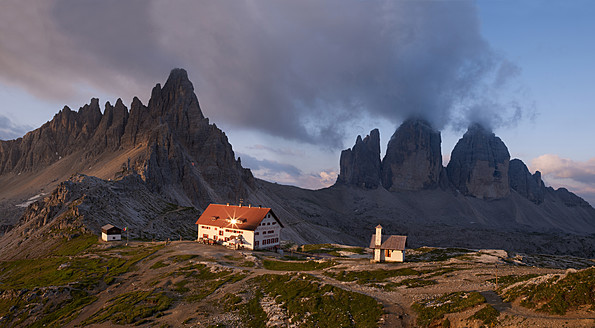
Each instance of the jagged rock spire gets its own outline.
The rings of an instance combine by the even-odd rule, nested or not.
[[[508,196],[510,192],[508,172],[509,168],[510,155],[506,146],[494,133],[479,124],[472,124],[464,135],[457,143],[452,152],[450,161],[447,167],[448,176],[451,182],[462,194],[479,198],[488,199],[498,199]]]
[[[385,189],[393,191],[396,190],[418,190],[435,188],[439,185],[440,175],[442,170],[441,139],[440,132],[433,129],[431,125],[426,121],[421,119],[408,119],[396,130],[388,144],[386,154],[382,162],[382,183]]]
[[[374,129],[363,139],[358,135],[355,145],[350,149],[343,150],[341,154],[340,163],[340,173],[337,179],[337,184],[343,184],[352,185],[368,189],[376,189],[380,184],[380,137],[378,129]]]

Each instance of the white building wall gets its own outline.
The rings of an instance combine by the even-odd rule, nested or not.
[[[281,228],[279,224],[270,213],[261,221],[261,224],[255,229],[254,234],[254,239],[255,249],[271,248],[280,245],[280,232]]]
[[[107,241],[117,241],[121,240],[121,235],[119,234],[114,234],[108,235],[104,232],[102,232],[102,240]]]
[[[212,239],[218,241],[225,241],[227,237],[228,241],[231,236],[242,236],[243,248],[254,249],[254,232],[249,230],[244,230],[230,227],[224,228],[213,226],[203,225],[199,225],[198,232],[198,238],[205,238]]]

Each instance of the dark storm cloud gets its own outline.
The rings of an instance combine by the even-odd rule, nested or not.
[[[14,123],[7,117],[3,115],[0,115],[0,140],[10,140],[15,139],[21,137],[28,131],[32,129],[31,127],[18,125]]]
[[[260,170],[269,171],[271,175],[283,173],[288,175],[292,177],[298,177],[302,175],[302,172],[296,167],[290,164],[280,163],[275,161],[267,160],[262,160],[258,159],[246,154],[238,153],[238,155],[241,159],[242,163],[242,166],[250,169],[256,171]]]
[[[24,4],[16,11],[38,22],[29,27],[21,20],[15,21],[17,34],[1,24],[7,14],[1,14],[0,64],[2,78],[25,85],[33,92],[47,96],[66,95],[78,92],[81,84],[106,90],[118,90],[125,98],[137,94],[143,98],[154,83],[162,81],[167,71],[174,66],[185,67],[194,83],[205,114],[215,121],[239,128],[257,130],[288,139],[339,147],[348,128],[362,118],[386,119],[396,123],[410,116],[425,117],[439,129],[451,123],[479,120],[492,127],[504,124],[524,113],[511,108],[496,94],[519,72],[517,67],[495,54],[481,37],[476,6],[472,1],[371,1],[348,0],[252,1],[223,0],[217,1],[85,1],[61,0],[52,2],[39,2],[37,11],[30,11]],[[20,68],[4,70],[9,60]],[[20,2],[8,1],[15,9]],[[28,35],[33,35],[33,41],[27,41]]]

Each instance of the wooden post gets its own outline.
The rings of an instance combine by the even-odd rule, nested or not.
[[[498,266],[496,262],[495,266],[496,270],[496,291],[498,288]]]

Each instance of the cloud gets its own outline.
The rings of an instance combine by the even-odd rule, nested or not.
[[[583,162],[562,158],[557,155],[551,154],[545,154],[532,160],[531,165],[531,169],[541,171],[544,180],[556,188],[562,187],[566,188],[575,193],[579,194],[592,204],[595,204],[595,158]]]
[[[256,150],[260,150],[268,152],[273,154],[289,156],[302,156],[302,157],[306,155],[306,152],[302,150],[297,150],[289,148],[276,148],[267,146],[265,145],[257,144],[252,146],[246,147],[247,149]]]
[[[500,90],[514,81],[519,72],[518,67],[495,53],[481,36],[476,5],[474,1],[409,1],[311,0],[289,1],[264,0],[176,1],[63,0],[28,2],[9,0],[4,2],[0,18],[0,77],[4,82],[23,86],[37,96],[72,98],[84,92],[85,86],[115,93],[126,99],[134,95],[142,96],[174,66],[185,67],[193,80],[205,114],[215,121],[242,129],[257,130],[286,139],[339,148],[352,125],[365,117],[380,118],[397,123],[410,116],[422,116],[441,129],[449,124],[479,120],[492,127],[509,124],[524,114],[525,108],[501,97]]]
[[[0,115],[0,140],[10,140],[15,139],[21,137],[28,131],[32,129],[31,127],[27,126],[18,125],[14,123],[7,117],[3,115]]]
[[[290,164],[280,163],[276,161],[255,158],[245,154],[238,154],[242,161],[243,167],[250,168],[254,175],[258,178],[268,181],[293,185],[309,189],[319,189],[327,187],[335,183],[338,173],[333,169],[324,170],[317,173],[312,173],[306,174],[296,167]]]

